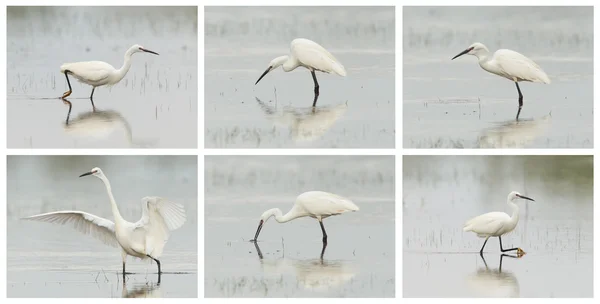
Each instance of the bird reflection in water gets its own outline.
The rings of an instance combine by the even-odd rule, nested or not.
[[[127,283],[123,280],[122,289],[122,298],[161,298],[162,296],[160,290],[160,274],[156,283],[152,282],[139,283],[135,283],[131,284],[131,288],[129,290],[127,287]]]
[[[66,119],[64,125],[64,129],[67,134],[77,137],[88,139],[100,139],[108,137],[117,131],[121,131],[128,145],[133,145],[131,126],[121,114],[112,110],[99,110],[94,107],[93,99],[90,99],[92,107],[92,111],[84,112],[80,114],[75,118],[71,118],[72,104],[68,99],[62,99],[63,103],[69,107]]]
[[[478,296],[493,297],[519,297],[520,293],[520,289],[518,281],[515,275],[509,271],[503,271],[502,268],[504,258],[518,259],[522,257],[517,255],[505,254],[500,254],[500,260],[498,269],[490,269],[483,255],[479,254],[485,266],[480,268],[473,274],[469,276],[468,281],[469,284]]]
[[[286,258],[283,253],[279,259],[264,259],[258,243],[254,243],[264,275],[274,275],[279,276],[286,273],[293,273],[299,285],[306,289],[317,291],[327,291],[331,289],[342,285],[350,281],[356,274],[354,268],[346,262],[326,260],[323,258],[326,250],[327,244],[323,243],[319,258],[300,260]]]
[[[331,106],[298,108],[287,106],[280,110],[275,106],[271,106],[263,102],[259,99],[255,98],[264,113],[266,118],[272,121],[276,124],[290,128],[292,139],[296,142],[309,142],[314,141],[322,137],[345,113],[348,107],[347,103],[343,103]]]
[[[538,119],[532,120],[523,120],[523,119],[516,121],[513,120],[505,122],[491,128],[484,130],[479,137],[477,146],[480,148],[524,148],[530,144],[546,130],[551,123],[551,115],[549,114]]]

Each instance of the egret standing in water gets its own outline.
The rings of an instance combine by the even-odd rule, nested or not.
[[[551,81],[544,71],[535,62],[521,54],[511,50],[503,49],[497,50],[492,56],[486,46],[477,42],[462,52],[452,58],[452,60],[465,54],[477,56],[480,67],[489,72],[508,79],[514,82],[518,91],[519,97],[519,106],[516,118],[518,120],[523,104],[523,97],[518,82],[525,81],[549,84]]]
[[[346,76],[346,71],[344,67],[333,55],[320,45],[310,40],[301,38],[296,38],[291,43],[290,50],[290,54],[278,57],[274,59],[270,62],[269,66],[256,82],[255,85],[269,72],[281,66],[285,72],[289,72],[301,66],[307,68],[311,73],[314,83],[314,90],[315,98],[313,104],[315,107],[317,98],[319,94],[319,86],[315,72],[318,71],[326,73],[334,73],[340,76]]]
[[[465,223],[463,231],[467,232],[471,231],[477,234],[478,237],[485,238],[485,241],[479,253],[483,255],[483,250],[489,238],[497,236],[499,239],[501,252],[514,251],[516,250],[519,255],[524,254],[524,251],[520,248],[503,249],[502,245],[501,236],[514,230],[517,225],[519,218],[519,207],[513,202],[518,199],[523,199],[533,201],[531,198],[524,196],[514,190],[508,195],[507,204],[512,208],[512,217],[503,212],[492,212],[481,215],[471,219]]]
[[[300,194],[297,198],[293,207],[289,212],[283,215],[279,208],[270,209],[264,212],[261,216],[258,228],[252,241],[256,242],[260,232],[264,224],[269,218],[274,217],[278,223],[284,223],[297,218],[308,216],[318,220],[322,231],[323,236],[322,240],[324,244],[327,244],[327,235],[322,220],[330,216],[337,215],[347,212],[352,212],[360,210],[353,202],[348,199],[335,194],[319,191],[310,191]]]
[[[135,44],[126,51],[124,58],[124,63],[120,69],[116,69],[111,65],[105,62],[99,61],[94,61],[70,63],[63,64],[60,68],[61,73],[65,74],[69,90],[63,94],[62,98],[68,97],[72,92],[72,90],[69,79],[69,74],[81,82],[92,86],[93,88],[90,97],[92,99],[96,87],[107,85],[112,85],[116,84],[122,80],[129,70],[131,66],[131,57],[134,53],[141,52],[145,52],[157,55],[159,54],[144,48],[142,46]]]
[[[142,259],[152,259],[157,263],[159,277],[162,272],[159,258],[163,251],[165,245],[170,236],[170,232],[182,226],[186,219],[184,207],[180,204],[172,202],[160,197],[142,197],[142,216],[140,220],[134,223],[126,221],[121,215],[113,196],[110,183],[100,168],[94,168],[90,171],[79,176],[82,177],[92,175],[102,180],[107,190],[112,211],[115,222],[81,211],[60,211],[31,216],[23,219],[62,224],[72,223],[75,229],[86,234],[90,234],[104,243],[116,247],[121,246],[123,273],[125,277],[125,269],[126,259],[128,255]]]

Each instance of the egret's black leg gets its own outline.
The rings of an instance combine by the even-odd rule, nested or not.
[[[499,240],[501,252],[514,251],[518,250],[519,248],[503,249],[501,238],[501,236],[499,236]]]
[[[72,91],[72,90],[68,76],[68,73],[71,71],[66,70],[64,73],[66,78],[69,89],[67,92],[63,93],[62,99],[63,98],[65,98],[71,95]]]
[[[67,115],[65,124],[68,125],[69,123],[70,114],[72,109],[72,103],[69,101],[65,99],[63,99],[63,103],[68,105],[69,107],[68,113]]]
[[[92,97],[90,97],[90,100],[92,107],[94,113],[96,109],[95,110],[95,105]]]
[[[323,239],[322,240],[325,245],[327,244],[327,235],[325,229],[321,220],[319,220],[320,225],[322,230],[323,235]]]
[[[322,250],[321,252],[320,259],[323,260],[323,258],[327,245],[327,244],[325,241],[322,246]]]
[[[483,255],[483,251],[486,244],[489,238],[488,236],[485,241],[481,249],[480,250],[480,255]]]
[[[94,86],[90,96],[90,99],[93,99],[93,95],[95,90],[95,88]]]
[[[515,82],[518,91],[519,97],[519,105],[518,112],[516,118],[517,122],[523,105],[523,96],[520,90],[520,88],[518,84],[518,82]]]
[[[316,106],[317,101],[319,96],[318,94],[315,94],[313,103],[312,108],[313,106],[313,112],[314,114],[314,109]]]
[[[147,255],[147,256],[151,258],[157,263],[158,269],[158,274],[160,275],[162,273],[161,269],[161,265],[159,260],[151,256]]]
[[[488,269],[489,269],[486,261],[483,254],[481,253],[480,252],[480,256],[482,259],[487,270]]]
[[[314,92],[317,97],[319,94],[319,85],[317,80],[316,75],[314,70],[311,71],[311,72],[314,83]]]

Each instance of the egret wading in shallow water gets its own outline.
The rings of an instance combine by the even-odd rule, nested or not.
[[[300,194],[297,198],[294,205],[290,211],[283,216],[280,208],[269,209],[262,214],[254,239],[250,241],[256,242],[260,232],[264,224],[269,218],[274,217],[278,223],[284,223],[297,218],[308,216],[318,220],[321,228],[323,237],[322,240],[324,244],[327,244],[327,235],[322,220],[330,216],[337,215],[351,211],[358,211],[359,209],[353,202],[348,199],[335,194],[319,191],[311,191]]]
[[[157,197],[142,197],[142,216],[140,220],[134,223],[128,222],[122,217],[112,194],[110,183],[100,168],[95,168],[90,171],[79,176],[82,177],[92,175],[102,180],[106,186],[115,222],[81,211],[60,211],[31,216],[23,219],[62,224],[72,223],[77,230],[86,234],[90,234],[104,243],[116,247],[121,246],[123,273],[125,277],[125,267],[127,255],[143,259],[151,259],[157,262],[159,278],[161,273],[161,265],[158,259],[161,255],[165,245],[170,236],[170,232],[182,226],[186,219],[184,207],[180,204],[171,202],[163,198]]]
[[[93,88],[90,97],[92,99],[96,87],[107,85],[112,85],[116,84],[122,80],[129,70],[131,66],[131,58],[134,53],[141,52],[145,52],[157,55],[160,54],[146,49],[141,46],[136,44],[129,48],[126,52],[124,58],[124,63],[120,69],[116,69],[111,65],[105,62],[99,61],[95,61],[68,63],[63,64],[60,68],[61,73],[64,73],[69,87],[69,90],[62,95],[62,99],[71,95],[72,91],[71,85],[69,79],[69,74],[81,82],[92,86]]]
[[[346,71],[344,67],[335,57],[319,44],[310,40],[301,38],[296,38],[291,43],[289,55],[281,56],[274,59],[270,62],[269,66],[256,82],[255,85],[269,72],[281,66],[285,72],[289,72],[301,66],[307,68],[311,73],[314,84],[314,91],[315,97],[313,103],[314,108],[319,94],[319,86],[315,72],[318,71],[326,73],[334,73],[340,76],[346,76]]]
[[[498,237],[499,239],[501,252],[514,251],[516,250],[519,255],[524,254],[524,251],[520,248],[503,249],[502,245],[501,236],[514,230],[517,225],[519,218],[519,207],[513,202],[518,199],[523,199],[533,201],[531,198],[524,196],[514,190],[508,195],[507,204],[512,208],[512,217],[503,212],[492,212],[481,215],[471,219],[465,223],[463,231],[467,232],[471,231],[477,234],[478,237],[485,238],[485,240],[480,252],[482,255],[485,245],[490,237]]]
[[[512,50],[504,49],[497,50],[492,56],[486,46],[477,42],[462,52],[452,58],[452,60],[465,54],[477,56],[480,67],[489,72],[508,79],[515,83],[519,96],[519,106],[516,118],[518,120],[523,104],[523,97],[518,82],[525,81],[543,83],[549,85],[551,81],[544,71],[535,62],[521,54]]]

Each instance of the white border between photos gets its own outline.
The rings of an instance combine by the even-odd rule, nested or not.
[[[183,5],[198,6],[198,50],[198,88],[199,104],[204,101],[204,6],[217,5],[318,5],[391,5],[396,6],[396,91],[396,125],[395,149],[209,149],[204,149],[204,107],[199,105],[198,132],[199,149],[83,149],[79,150],[65,149],[6,149],[6,106],[0,106],[0,116],[5,120],[0,125],[0,137],[4,151],[0,167],[0,174],[4,179],[0,187],[3,203],[0,214],[2,221],[3,232],[0,237],[3,250],[0,250],[0,265],[5,272],[0,281],[1,296],[5,299],[7,294],[6,259],[6,155],[198,155],[198,204],[204,204],[204,155],[395,155],[396,177],[396,271],[396,299],[375,299],[379,303],[390,303],[398,301],[409,303],[479,303],[481,299],[402,299],[402,221],[401,216],[402,188],[402,155],[591,155],[596,156],[596,149],[543,149],[507,150],[402,149],[402,9],[402,5],[499,5],[503,6],[544,5],[595,5],[595,1],[521,1],[509,0],[479,1],[467,0],[451,1],[407,0],[402,1],[360,0],[319,0],[290,1],[274,0],[246,1],[235,0],[197,0],[171,1],[157,0],[135,1],[128,0],[80,1],[55,0],[51,1],[5,1],[1,14],[1,47],[6,53],[6,5],[97,5],[101,6],[124,5],[156,6],[167,5]],[[278,299],[204,299],[204,263],[203,259],[204,245],[204,208],[199,206],[198,275],[198,295],[199,299],[145,299],[149,303],[196,303],[201,300],[210,303],[228,303],[233,302],[256,303],[282,301]],[[8,303],[28,303],[32,302],[57,303],[80,303],[82,299],[8,299]],[[365,299],[287,299],[292,303],[311,301],[318,303],[362,303]],[[516,299],[511,301],[532,303],[565,302],[574,300],[566,299]],[[6,73],[2,72],[0,78],[1,95],[6,96]],[[91,304],[123,301],[112,299],[84,299]],[[486,303],[507,303],[506,299],[485,299]],[[598,225],[594,225],[594,245],[598,240]],[[596,120],[594,120],[594,143],[598,142]],[[597,41],[597,24],[595,20],[594,25],[594,41]],[[6,66],[6,54],[0,65],[5,72]],[[594,280],[594,295],[598,294],[598,282]],[[576,302],[592,303],[594,299],[580,299]],[[599,218],[598,208],[594,208],[594,220]],[[594,58],[597,53],[597,46],[594,42]],[[597,267],[594,266],[594,278],[597,278]],[[597,64],[595,59],[594,64],[594,75],[597,70]],[[594,191],[599,183],[594,180]],[[593,85],[597,87],[597,80],[595,76]],[[598,166],[596,161],[593,168]]]

